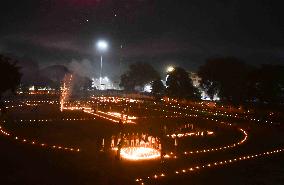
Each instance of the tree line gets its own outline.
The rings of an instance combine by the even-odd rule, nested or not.
[[[163,85],[159,74],[149,63],[135,63],[130,65],[129,70],[122,74],[120,86],[124,88],[127,91],[133,91],[141,89],[145,84],[150,83],[152,87],[152,95],[158,99],[164,96],[177,99],[200,100],[201,91],[203,91],[212,99],[217,94],[221,102],[237,105],[254,103],[267,104],[284,104],[284,66],[280,65],[264,64],[260,66],[252,66],[237,58],[231,57],[224,57],[222,58],[213,58],[209,59],[202,65],[198,69],[197,74],[200,78],[199,87],[195,87],[188,71],[180,67],[176,67],[173,71],[167,73],[166,86]]]
[[[67,68],[66,66],[62,65],[53,65],[40,69],[37,63],[29,59],[24,58],[16,59],[12,57],[3,55],[0,54],[0,96],[5,92],[10,90],[14,91],[18,89],[24,92],[28,92],[30,86],[34,86],[35,90],[41,87],[49,87],[55,89],[59,91],[62,84],[62,80],[66,74],[73,73],[74,85],[73,90],[78,91],[82,91],[86,90],[91,89],[92,83],[91,79],[80,74],[75,73]]]
[[[212,99],[216,93],[219,97],[221,102],[237,105],[250,103],[273,104],[284,104],[284,66],[280,65],[264,64],[260,66],[252,66],[237,58],[231,57],[224,57],[222,58],[212,58],[207,60],[204,64],[200,66],[197,72],[198,76],[202,79],[199,82],[199,87],[194,86],[188,71],[181,67],[175,67],[173,71],[168,72],[165,85],[162,83],[160,74],[148,63],[139,62],[131,64],[126,72],[121,75],[120,86],[124,88],[125,91],[131,92],[139,90],[146,84],[151,84],[152,90],[152,95],[158,99],[165,96],[177,99],[200,100],[201,92],[202,90]],[[2,94],[8,90],[15,90],[21,82],[22,73],[20,73],[20,69],[17,65],[17,61],[11,58],[0,55],[0,100]]]
[[[231,57],[227,57],[225,58],[215,58],[207,60],[205,64],[201,66],[198,71],[198,74],[202,79],[200,83],[202,89],[211,97],[215,94],[218,94],[222,102],[225,102],[237,105],[242,104],[252,103],[269,104],[284,104],[284,66],[280,65],[266,64],[259,66],[254,66],[246,64],[245,62],[237,58]]]

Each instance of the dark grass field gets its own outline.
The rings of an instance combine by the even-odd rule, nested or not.
[[[105,153],[99,151],[102,138],[106,139],[106,146],[110,143],[109,138],[119,132],[119,128],[115,124],[102,119],[79,121],[59,121],[64,118],[94,118],[89,115],[80,111],[69,111],[59,112],[58,106],[54,105],[39,106],[36,110],[32,107],[16,108],[9,110],[9,122],[5,124],[5,128],[15,134],[47,143],[79,147],[83,151],[75,153],[58,150],[45,149],[27,144],[20,143],[0,135],[0,164],[0,184],[52,185],[67,184],[136,184],[134,180],[138,177],[144,177],[159,172],[171,172],[176,169],[210,162],[216,160],[229,159],[235,156],[252,154],[274,149],[274,148],[284,146],[283,128],[279,126],[265,126],[234,120],[235,124],[249,129],[249,140],[241,146],[221,152],[214,152],[206,154],[193,154],[185,159],[182,155],[177,160],[169,159],[161,164],[159,160],[151,161],[115,161],[114,152],[105,149]],[[233,165],[201,170],[188,175],[169,176],[161,180],[150,180],[147,184],[272,184],[284,184],[284,157],[282,153],[266,158],[260,158],[249,161],[242,161]],[[211,129],[217,134],[211,138],[190,138],[180,139],[177,151],[200,149],[229,144],[240,139],[242,135],[234,129],[223,126],[216,126],[210,122],[195,118],[160,118],[140,119],[137,124],[124,127],[124,132],[149,132],[154,135],[159,133],[159,129],[162,123],[167,125],[169,130],[173,127],[186,123],[193,123],[199,129]],[[141,110],[134,106],[129,113],[136,116],[159,116],[167,114],[160,111],[150,111],[150,108]],[[43,123],[22,123],[14,122],[15,119],[54,119],[55,121]],[[173,140],[168,139],[168,151],[173,149]],[[121,111],[121,107],[112,106],[112,111]],[[105,110],[110,109],[106,105]]]

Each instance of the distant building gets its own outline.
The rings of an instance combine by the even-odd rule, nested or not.
[[[100,90],[111,90],[109,89],[116,90],[120,90],[119,84],[114,82],[107,77],[105,76],[106,77],[102,77],[101,81],[101,85],[100,83],[100,79],[98,78],[92,78],[92,87],[97,89]]]

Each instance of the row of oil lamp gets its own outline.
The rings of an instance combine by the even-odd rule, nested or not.
[[[13,105],[4,107],[7,109],[19,107],[23,107],[25,105],[20,104],[18,105]],[[0,108],[0,110],[1,110],[1,109]]]
[[[39,142],[39,141],[32,140],[24,138],[18,136],[14,136],[6,131],[4,129],[1,125],[0,127],[0,134],[7,136],[17,141],[22,143],[29,144],[44,148],[48,149],[52,149],[61,150],[72,152],[78,152],[82,151],[78,148],[69,147],[57,145],[53,145]]]
[[[117,120],[111,119],[107,117],[102,116],[91,111],[91,109],[87,107],[83,107],[84,108],[84,112],[90,113],[96,116],[98,116],[102,118],[107,119],[114,122],[118,122]],[[202,152],[209,151],[215,151],[229,148],[234,147],[237,145],[235,144],[231,145],[230,145],[223,147],[212,149],[203,150],[200,152],[204,151]],[[65,107],[65,109],[69,109],[72,110],[77,109],[75,110],[79,109],[82,109],[82,107],[68,107],[69,108]],[[199,151],[191,152],[193,151],[189,152],[190,153],[199,153]],[[236,143],[239,144],[243,143],[246,139],[245,140],[240,142],[241,143]],[[177,112],[173,112],[177,114],[179,113]],[[194,115],[195,117],[198,115]],[[172,153],[173,152],[169,153],[172,154]],[[187,152],[184,153],[187,154]],[[190,116],[192,116],[191,114]]]
[[[120,118],[123,123],[129,123],[134,124],[135,122],[131,120],[137,119],[136,118],[135,116],[131,116],[124,114],[123,114],[116,112],[111,112],[95,111],[91,109],[93,108],[88,107],[76,106],[70,107],[72,106],[67,106],[62,109],[69,110],[82,110],[86,113],[111,121],[117,123],[118,123]]]
[[[164,103],[173,104],[177,104],[178,106],[181,104],[177,102],[179,101],[167,101],[164,99],[162,99],[160,100],[166,102]],[[195,102],[195,104],[200,106],[201,104],[201,107],[204,107],[204,103],[203,105],[204,102],[200,102],[200,103]],[[243,114],[249,113],[249,111],[245,112],[247,111],[240,111],[240,109],[238,109],[238,113],[239,112],[245,113]],[[208,108],[201,108],[204,110],[211,110]],[[221,112],[219,113],[223,112],[220,110],[216,110],[216,112]],[[223,109],[224,107],[222,104],[221,108]],[[210,103],[207,103],[208,106]],[[216,103],[215,106],[213,106],[215,109]]]
[[[21,102],[26,103],[56,103],[57,101],[57,103],[60,101],[56,100],[25,100]],[[13,103],[18,101],[10,100],[4,100],[4,103]]]
[[[82,110],[86,113],[96,116],[100,118],[108,120],[112,122],[116,123],[120,122],[118,120],[114,119],[104,116],[101,115],[96,113],[92,110],[90,109],[92,108],[86,107],[64,107],[64,109],[69,110]]]
[[[115,97],[106,97],[102,96],[98,97],[94,96],[91,98],[101,102],[110,102],[114,103],[123,102],[135,103],[144,102],[141,100],[131,98],[127,98]]]
[[[241,133],[242,133],[244,137],[239,141],[225,146],[221,146],[213,148],[208,148],[196,150],[190,151],[184,151],[183,154],[186,155],[194,154],[205,153],[220,151],[225,151],[223,150],[231,149],[240,145],[246,142],[248,138],[248,135],[246,131],[240,128],[239,131],[241,131]],[[174,152],[170,152],[166,154],[166,157],[177,158],[176,154]]]
[[[208,151],[214,151],[228,148],[236,146],[236,144],[232,144],[234,145],[231,145],[223,147],[212,149],[208,150],[210,149],[204,150],[202,150],[203,152]],[[88,110],[84,110],[89,113],[91,112]],[[196,153],[194,152],[190,151],[192,152],[188,152],[191,153]],[[173,112],[177,114],[179,113],[177,112]],[[199,151],[196,151],[197,154]],[[106,120],[106,117],[102,117],[105,118]],[[73,108],[70,109],[73,110]],[[100,115],[95,115],[98,116]],[[242,143],[245,141],[241,142]],[[186,151],[185,154],[187,153]],[[94,114],[93,112],[92,114]],[[196,114],[195,116],[197,116]],[[112,119],[111,121],[113,121]]]
[[[120,101],[123,101],[138,102],[142,100],[129,99],[127,98],[109,97],[94,97],[94,99],[99,100],[101,102],[112,102],[116,103]],[[194,107],[192,108],[188,108],[191,110],[199,112],[199,111],[204,112],[206,112],[203,110],[205,110],[210,113],[215,113],[213,114],[217,115],[217,112],[213,112],[208,110],[210,109],[206,109],[202,110],[196,109]],[[221,113],[218,115],[225,115],[232,117],[236,117],[237,119],[238,114],[232,115],[228,114],[227,115],[225,111],[225,114]],[[186,107],[176,106],[172,105],[173,109],[174,107],[186,109],[189,107],[187,105]],[[253,121],[258,121],[258,122],[261,120],[254,119],[250,119]],[[87,102],[91,102],[95,103],[93,101],[89,101]],[[267,122],[269,121],[264,121]],[[167,104],[166,106],[168,106]]]
[[[97,119],[95,118],[63,118],[61,119],[28,119],[14,120],[15,122],[22,123],[44,123],[48,122],[63,121],[88,121]]]
[[[226,146],[223,146],[215,148],[210,148],[201,150],[191,151],[185,151],[183,154],[187,155],[197,153],[195,154],[202,153],[217,151],[222,151],[231,148],[235,147],[242,144],[247,140],[248,136],[247,132],[241,128],[238,129],[244,136],[242,140],[236,143],[231,144]],[[228,163],[235,162],[239,160],[243,160],[253,158],[259,156],[263,155],[262,154],[255,154],[257,155],[248,156],[238,159],[231,159],[233,160],[215,162],[214,165],[215,166]],[[207,165],[192,167],[188,168],[188,169],[177,170],[176,169],[175,174],[183,173],[186,173],[194,171],[203,168],[212,166],[210,165],[212,164],[207,164]],[[160,173],[159,175],[157,174],[148,177],[143,179],[139,178],[138,178],[134,181],[141,183],[142,185],[144,184],[144,180],[149,179],[154,179],[161,178],[166,176],[166,173]],[[208,120],[209,120],[223,124],[228,126],[232,126],[232,124],[230,123],[221,122],[216,119],[205,117],[207,118],[202,118]],[[173,152],[171,152],[165,156],[166,158],[172,156],[173,154],[175,159],[176,158],[176,154],[175,156]],[[198,115],[194,115],[184,114],[184,116],[197,117],[198,117]],[[281,150],[276,150],[272,152],[271,151],[271,155],[273,153],[283,151]],[[176,112],[174,110],[174,114],[180,114],[182,113]],[[161,110],[164,112],[169,112],[171,111]],[[265,155],[269,153],[265,153],[264,156]]]
[[[163,178],[167,176],[171,176],[178,175],[187,174],[191,173],[195,171],[198,171],[202,169],[211,168],[227,165],[238,162],[247,160],[251,160],[263,157],[268,157],[274,154],[284,152],[284,150],[283,148],[279,148],[271,151],[268,151],[260,153],[249,155],[245,155],[229,159],[225,160],[214,161],[206,164],[188,167],[181,169],[174,170],[174,171],[168,174],[165,172],[157,173],[153,175],[147,177],[141,178],[137,178],[134,180],[142,185],[144,185],[145,181],[149,180],[153,180]]]
[[[218,111],[213,112],[212,110],[208,109],[201,109],[201,110],[194,107],[192,107],[190,108],[189,106],[183,107],[178,104],[179,105],[164,105],[167,106],[171,106],[172,108],[176,108],[181,109],[194,111],[196,112],[209,113],[216,116],[224,116],[237,118],[242,119],[258,122],[273,123],[272,121],[264,120],[261,121],[260,119],[249,117],[248,115],[244,116],[241,116],[237,114],[229,114],[225,111],[226,112]]]
[[[222,151],[236,147],[242,144],[247,141],[248,137],[248,136],[247,132],[243,129],[242,128],[238,128],[238,130],[242,133],[243,137],[240,141],[224,146],[212,148],[202,149],[203,150],[190,151],[186,151],[182,153],[186,155],[192,154],[199,153],[204,153],[218,151]],[[170,111],[163,109],[157,109],[155,108],[151,110],[153,110],[165,112],[168,112],[176,114],[181,114],[187,117],[197,117],[201,118],[205,120],[209,120],[219,124],[222,124],[228,126],[234,126],[230,123],[223,122],[213,118],[203,117],[203,116],[201,117],[197,115],[184,113],[183,114],[179,112],[174,111]],[[166,157],[171,157],[175,158],[177,157],[175,153],[174,152],[170,152],[166,154]],[[146,109],[148,109],[147,107]]]
[[[279,150],[277,150],[270,152],[262,153],[254,155],[241,157],[224,161],[217,161],[211,164],[211,163],[201,166],[197,166],[185,169],[175,171],[175,174],[191,172],[199,169],[208,167],[222,165],[238,161],[251,159],[257,157],[264,155],[269,155],[275,153],[277,153],[283,151],[283,149]],[[245,136],[242,140],[235,144],[230,145],[217,148],[207,149],[194,151],[184,152],[185,156],[187,154],[198,153],[216,151],[223,150],[234,147],[243,143],[247,140],[247,133],[243,129],[239,129],[244,135]],[[38,143],[39,146],[59,149],[63,149],[73,151],[80,151],[80,149],[74,150],[76,149],[58,146],[51,146],[42,143]],[[160,175],[156,174],[152,176],[150,176],[144,179],[155,179],[166,176],[165,172],[160,174]],[[37,144],[36,143],[35,141],[28,141],[25,139],[18,139],[20,138],[14,136],[15,140],[20,140],[25,143]],[[84,112],[90,113],[96,116],[102,117],[102,116],[95,113],[88,109],[84,109]],[[5,131],[0,127],[1,128],[0,132],[4,135],[10,136],[10,134]],[[139,178],[135,181],[142,183],[140,184],[144,184],[143,179]],[[203,118],[205,119],[215,121],[219,121],[212,118],[211,119],[207,117],[208,118]],[[191,115],[185,114],[183,115],[197,117],[197,115]],[[222,122],[224,124],[232,126],[231,125],[231,124]],[[71,110],[78,109],[77,107],[75,108],[71,108]],[[180,114],[182,113],[174,112],[174,114]],[[104,119],[109,119],[106,117],[104,117]],[[132,152],[137,152],[134,150],[132,150]],[[173,154],[172,152],[169,154]],[[67,109],[71,107],[66,108]]]
[[[116,112],[109,112],[97,111],[97,113],[99,113],[109,116],[123,120],[124,120],[125,123],[130,123],[135,124],[135,122],[131,120],[138,119],[134,116],[130,116],[125,114],[123,114]]]
[[[221,113],[215,113],[211,111],[212,112],[208,111],[210,112],[207,111],[208,112],[206,113],[213,113],[213,115],[220,115],[229,117],[242,118],[244,119],[245,118],[249,119],[251,121],[261,122],[261,120],[259,119],[245,117],[238,116],[238,114],[234,115],[227,114]],[[49,103],[51,104],[55,102],[56,101],[25,101],[26,105],[34,106],[38,105],[36,103],[32,104],[33,103],[27,103],[30,102],[40,102]],[[172,105],[170,106],[173,108],[188,109],[193,110],[199,112],[199,111],[204,112],[206,112],[206,111],[202,110],[195,109],[194,107],[192,108],[187,107],[189,106],[184,107]],[[264,120],[262,120],[266,123],[273,123],[272,121]],[[5,108],[10,108],[17,107],[17,105],[13,106],[13,104],[11,107],[7,107]],[[101,97],[98,99],[109,99],[106,97]],[[62,107],[64,103],[61,102],[61,108],[64,108]],[[63,98],[60,100],[62,101],[65,99]],[[24,105],[18,105],[20,107]],[[167,116],[165,117],[169,117],[171,116]],[[65,97],[64,94],[63,97]],[[176,113],[178,112],[173,112]],[[8,100],[7,102],[9,102]],[[167,104],[166,106],[168,106]],[[181,114],[180,112],[179,114]]]
[[[185,155],[201,153],[204,153],[218,151],[222,151],[236,147],[242,144],[248,139],[248,135],[246,131],[244,129],[240,128],[237,129],[242,133],[243,137],[240,141],[224,146],[217,147],[213,148],[208,148],[200,150],[192,151],[186,151],[182,153]],[[221,124],[228,126],[234,126],[230,123],[222,122],[220,122],[216,119],[210,118],[204,118],[204,119],[213,121],[218,123]],[[170,152],[165,155],[166,158],[177,158],[177,156],[172,152]],[[206,132],[210,135],[215,134],[211,131]],[[167,136],[170,137],[170,135]],[[202,134],[201,132],[200,134]],[[179,136],[181,136],[180,134]]]
[[[196,132],[192,132],[180,133],[169,134],[165,136],[175,139],[173,138],[179,138],[193,136],[200,136],[209,135],[209,136],[214,134],[214,132],[212,131],[205,131],[207,132],[202,131],[198,132],[200,131]]]
[[[65,106],[66,100],[68,95],[70,91],[70,84],[69,87],[63,83],[62,93],[60,101],[60,110],[63,111],[64,109],[73,110],[82,110],[85,112],[101,118],[106,119],[113,122],[117,123],[120,121],[116,120],[117,118],[121,120],[124,123],[135,123],[135,122],[131,120],[136,119],[136,117],[113,112],[108,112],[98,111],[94,112],[91,107],[83,106],[80,105],[80,101],[74,106]],[[103,101],[114,99],[114,97],[96,97],[93,99],[99,100],[105,102]],[[137,102],[137,101],[133,99],[123,98],[115,98],[115,100],[120,100],[120,101],[124,100],[128,100],[130,102]],[[72,79],[72,75],[69,79],[69,83],[71,83]],[[103,115],[107,115],[108,116],[103,116]]]
[[[251,121],[261,122],[261,120],[259,119],[254,118],[250,118],[247,116],[243,117],[238,115],[239,114],[227,114],[227,112],[215,111],[214,113],[212,110],[208,109],[201,109],[201,110],[194,107],[185,106],[187,107],[182,106],[179,104],[175,105],[171,105],[172,104],[173,103],[169,103],[170,105],[168,105],[167,104],[164,106],[170,106],[173,108],[185,109],[186,110],[188,109],[194,111],[201,112],[205,112],[210,113],[217,116],[219,115],[223,116],[232,117],[238,118],[247,119]],[[93,97],[93,99],[98,100],[101,102],[113,102],[115,103],[121,101],[135,102],[135,103],[144,101],[135,99],[128,98],[110,97]],[[64,101],[65,100],[69,90],[69,88],[66,87],[62,89],[61,104],[62,106]],[[26,101],[27,103],[35,102],[44,103],[53,103],[56,101]],[[263,122],[268,123],[273,123],[272,121],[264,120],[263,121]],[[93,102],[94,104],[94,101],[87,101],[89,102]],[[11,102],[9,101],[4,101],[7,102]],[[69,83],[71,80],[70,78],[70,80]],[[34,105],[36,105],[35,103]]]

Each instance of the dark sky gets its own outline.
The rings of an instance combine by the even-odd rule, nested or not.
[[[143,61],[151,63],[161,71],[168,65],[172,64],[181,66],[193,71],[209,57],[222,56],[236,56],[251,64],[270,63],[283,63],[284,53],[284,23],[282,17],[284,17],[283,9],[280,2],[276,1],[248,0],[165,0],[2,0],[0,7],[0,53],[9,53],[19,57],[31,58],[42,66],[53,64],[61,64],[70,65],[74,68],[90,70],[97,72],[99,57],[94,46],[96,41],[101,38],[108,40],[110,47],[104,57],[104,69],[105,73],[117,74],[119,70],[119,63],[122,62],[123,70],[127,64],[137,61]]]

